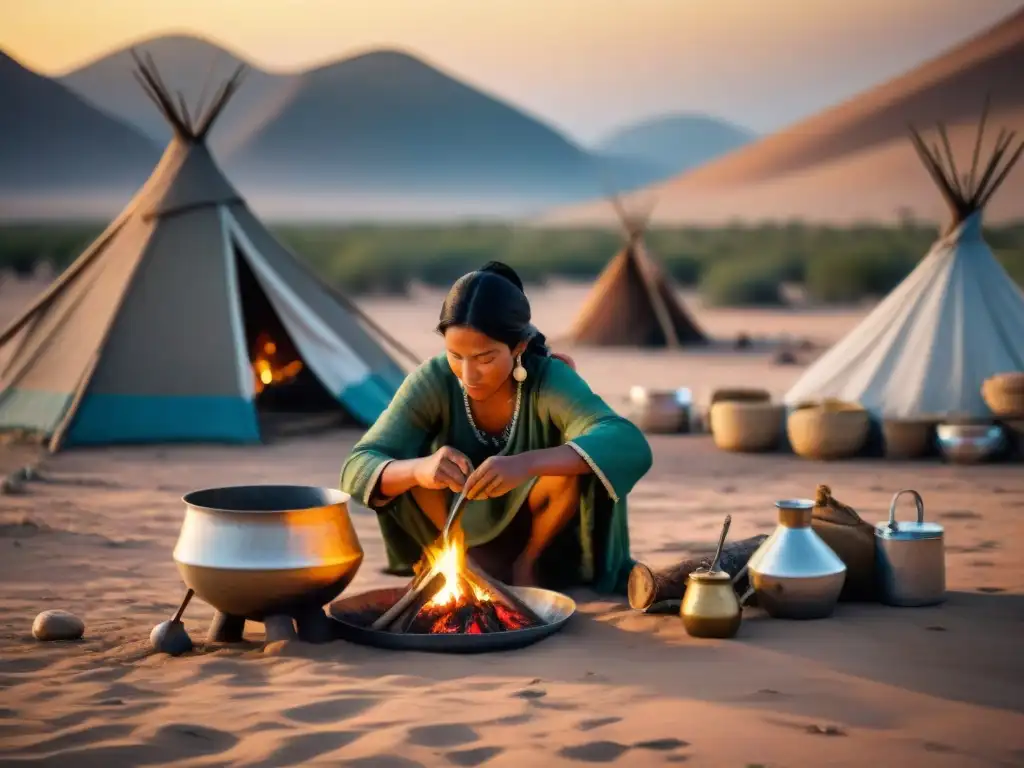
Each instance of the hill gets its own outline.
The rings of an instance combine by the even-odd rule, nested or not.
[[[208,103],[218,84],[222,82],[240,65],[244,64],[247,70],[244,83],[221,115],[210,142],[215,151],[227,153],[244,140],[251,127],[262,122],[261,114],[274,109],[275,99],[283,96],[296,76],[272,74],[261,70],[232,52],[204,39],[181,35],[169,35],[138,42],[134,48],[152,56],[165,82],[172,91],[182,93],[190,106],[195,105],[202,95],[204,83],[209,82],[204,95]],[[59,78],[60,82],[100,109],[134,126],[163,147],[171,138],[171,128],[140,88],[134,76],[135,65],[130,48],[126,47],[102,57]]]
[[[18,212],[29,199],[37,200],[55,195],[75,195],[87,190],[94,194],[108,193],[123,196],[145,179],[160,155],[159,148],[134,129],[92,107],[62,85],[32,72],[4,53],[0,52],[0,122],[0,194],[5,212]]]
[[[598,143],[594,149],[602,154],[633,159],[646,163],[662,172],[666,176],[696,167],[751,142],[757,136],[753,131],[709,115],[688,113],[678,113],[655,117],[618,129]]]
[[[1020,73],[1024,71],[1024,9],[986,31],[909,72],[775,134],[765,137],[706,165],[644,190],[644,195],[658,200],[655,223],[712,223],[730,220],[798,219],[837,223],[855,220],[889,220],[910,215],[930,218],[942,215],[937,193],[917,159],[907,136],[908,122],[924,127],[941,120],[953,125],[959,157],[970,156],[973,131],[986,94],[991,94],[988,147],[994,142],[997,126],[1024,129],[1024,93]],[[992,221],[1024,217],[1024,174],[1019,167],[986,211]],[[602,201],[552,212],[544,221],[558,224],[611,222],[610,213]]]
[[[212,84],[220,81],[240,63],[248,66],[246,82],[229,104],[210,137],[211,144],[234,181],[267,214],[283,216],[442,216],[454,213],[503,215],[522,211],[524,206],[543,206],[589,198],[610,189],[633,189],[666,175],[664,170],[642,159],[589,152],[546,124],[410,55],[392,50],[373,51],[297,74],[269,74],[212,42],[188,36],[165,36],[141,42],[134,47],[153,56],[165,82],[194,105],[209,71]],[[169,138],[169,128],[134,81],[131,51],[125,47],[62,77],[60,81],[106,112],[129,122],[162,143]]]
[[[599,192],[602,162],[547,125],[409,55],[389,50],[369,53],[306,72],[289,84],[287,95],[226,163],[243,185],[288,188],[298,191],[377,192],[484,195],[536,200],[570,199]]]

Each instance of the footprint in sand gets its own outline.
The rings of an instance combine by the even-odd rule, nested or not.
[[[330,699],[296,707],[285,710],[283,714],[290,719],[307,724],[317,724],[334,723],[364,712],[377,704],[379,700],[371,698],[342,697],[334,699]]]
[[[256,765],[268,768],[279,766],[301,765],[352,743],[364,734],[354,731],[319,731],[321,732],[299,734],[285,738],[279,747],[263,761]]]
[[[976,520],[981,519],[981,515],[971,510],[951,510],[946,512],[940,513],[936,516],[940,519],[949,520]]]
[[[522,689],[524,690],[517,691],[512,694],[512,697],[530,700],[537,700],[546,696],[547,694],[546,690],[542,689]]]
[[[466,768],[471,768],[482,765],[504,751],[501,747],[479,747],[469,749],[449,752],[444,755],[452,764]]]
[[[656,751],[671,751],[689,746],[689,742],[684,741],[673,737],[662,738],[642,741],[633,744],[634,748]]]
[[[619,722],[623,719],[620,717],[607,717],[603,718],[599,718],[583,720],[577,724],[576,729],[583,731],[589,731]]]
[[[484,725],[489,725],[510,726],[521,725],[529,722],[537,716],[531,712],[524,713],[500,717],[493,720],[482,723]]]
[[[344,764],[357,768],[425,768],[424,764],[396,755],[385,754],[371,756],[349,760]]]
[[[236,735],[223,731],[192,723],[172,723],[163,726],[147,741],[151,744],[156,744],[167,749],[168,754],[174,754],[179,758],[207,755],[226,751],[234,747],[240,741]]]
[[[448,747],[455,747],[474,742],[479,740],[479,735],[474,729],[464,723],[452,723],[437,725],[421,726],[410,728],[407,739],[409,743],[419,746],[439,748]]]
[[[613,741],[594,741],[566,747],[558,751],[559,755],[568,759],[584,762],[599,763],[608,763],[613,762],[630,749],[630,747]]]
[[[34,755],[42,753],[61,753],[75,750],[84,747],[89,747],[103,741],[125,738],[135,730],[133,726],[122,724],[109,724],[105,725],[91,725],[58,733],[52,736],[45,737],[38,741],[22,747],[19,751],[21,755]],[[71,766],[78,764],[72,761],[64,764]]]

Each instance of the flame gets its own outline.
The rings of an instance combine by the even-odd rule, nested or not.
[[[285,382],[295,378],[303,368],[303,363],[298,359],[283,363],[278,358],[278,346],[268,334],[263,331],[256,340],[252,364],[255,377],[255,391],[258,395],[269,385]]]
[[[450,541],[447,545],[439,549],[435,549],[427,553],[431,567],[445,576],[445,586],[427,604],[436,606],[447,605],[455,606],[465,599],[474,599],[480,601],[489,601],[492,597],[474,583],[469,582],[461,577],[465,569],[465,551],[460,541]],[[473,595],[467,595],[464,589],[467,585],[472,591]]]

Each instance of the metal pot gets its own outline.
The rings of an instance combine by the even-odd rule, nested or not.
[[[224,614],[260,622],[269,615],[297,615],[319,609],[339,595],[356,574],[364,554],[348,514],[349,495],[334,489],[300,486],[258,485],[215,488],[195,491],[183,496],[186,512],[173,556],[184,581],[205,602]]]
[[[680,615],[686,631],[692,637],[725,639],[735,637],[742,622],[741,607],[733,587],[731,576],[723,570],[714,571],[696,571],[690,574],[683,601],[680,607]]]
[[[922,498],[918,492],[908,489],[896,493],[891,502],[888,521],[878,523],[875,528],[877,561],[882,602],[896,606],[921,606],[938,604],[944,601],[946,596],[945,573],[944,530],[941,525],[924,521],[924,506]],[[896,506],[901,494],[910,493],[916,500],[917,522],[896,522]]]
[[[828,617],[833,612],[846,577],[846,566],[830,547],[812,529],[812,518],[815,501],[808,499],[791,499],[776,501],[779,523],[776,529],[750,558],[748,568],[758,604],[771,616],[778,618],[807,619]]]
[[[692,394],[689,389],[661,390],[653,390],[640,386],[633,386],[630,391],[630,419],[642,430],[649,433],[672,433],[689,432],[692,404]]]

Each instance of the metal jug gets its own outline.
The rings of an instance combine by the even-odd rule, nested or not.
[[[937,523],[925,522],[923,499],[916,490],[904,489],[896,493],[891,502],[888,521],[878,523],[875,528],[876,544],[876,558],[882,602],[895,606],[926,606],[943,602],[946,596],[945,573],[944,528]],[[917,522],[897,522],[896,517],[897,502],[902,494],[911,494],[916,500]]]
[[[771,617],[799,619],[823,618],[832,614],[846,577],[846,566],[835,553],[812,529],[812,517],[815,501],[808,499],[789,499],[775,502],[779,523],[776,529],[747,562],[751,580],[759,604]]]

